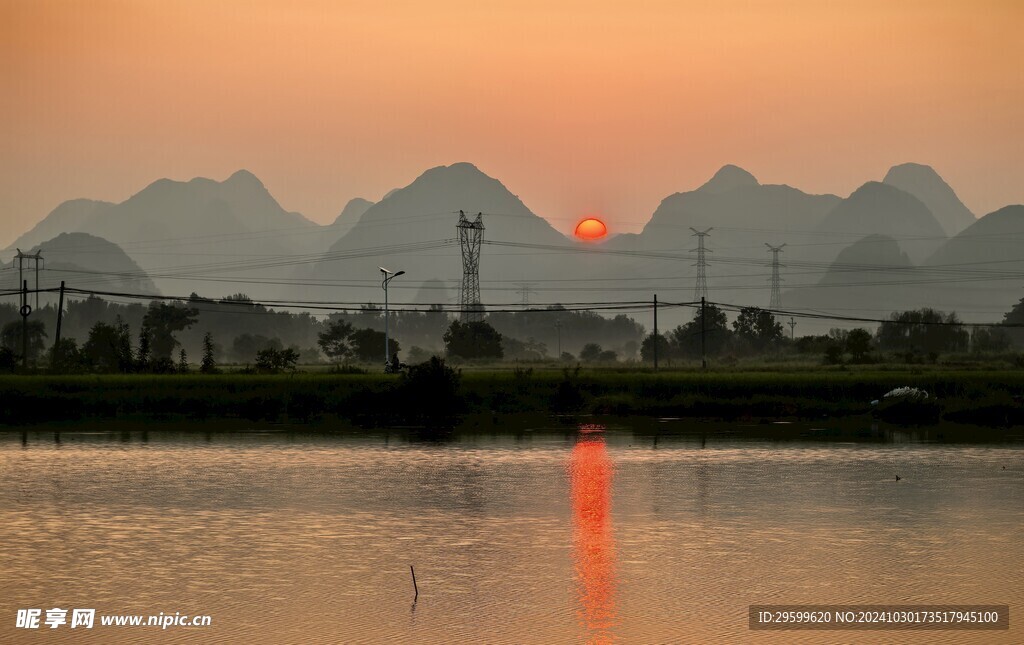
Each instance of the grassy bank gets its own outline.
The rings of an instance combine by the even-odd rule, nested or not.
[[[465,415],[560,414],[594,414],[614,416],[661,416],[721,419],[802,419],[874,415],[886,420],[913,423],[954,422],[1000,426],[1024,424],[1024,370],[966,371],[949,370],[897,371],[868,369],[859,371],[767,372],[652,372],[605,370],[563,371],[467,371],[448,382],[442,373],[418,380],[380,374],[201,375],[0,376],[0,423],[10,425],[51,421],[115,418],[234,418],[250,420],[303,422],[334,417],[365,425],[448,423]],[[926,400],[872,403],[893,387],[914,386],[930,393]]]

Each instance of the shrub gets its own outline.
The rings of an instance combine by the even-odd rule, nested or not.
[[[255,366],[258,371],[269,373],[278,373],[282,371],[294,371],[298,360],[298,352],[291,348],[280,350],[272,348],[268,348],[258,352],[256,357]]]
[[[453,421],[462,410],[463,404],[460,392],[461,372],[449,367],[444,360],[435,356],[428,361],[411,367],[403,375],[396,392],[399,398],[398,409],[405,411],[405,416],[432,424],[445,424]]]

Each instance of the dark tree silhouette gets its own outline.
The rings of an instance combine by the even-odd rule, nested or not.
[[[33,361],[44,351],[47,336],[44,323],[40,320],[30,320],[26,322],[27,342],[27,352],[29,361]],[[23,330],[22,321],[15,321],[4,325],[0,334],[0,344],[14,353],[18,357],[22,356]]]
[[[845,348],[850,355],[853,363],[862,363],[867,361],[872,348],[872,335],[868,330],[861,328],[850,330],[846,337]]]
[[[664,334],[658,334],[657,340],[653,333],[643,339],[640,350],[641,361],[653,363],[654,357],[655,342],[657,342],[657,348],[659,361],[667,361],[670,357],[670,345]]]
[[[733,323],[733,328],[737,336],[747,342],[754,350],[762,350],[780,342],[784,337],[783,327],[770,312],[756,307],[744,307],[740,312],[737,318]]]
[[[675,351],[684,356],[697,357],[701,354],[701,339],[703,334],[706,352],[711,356],[722,352],[730,342],[731,334],[727,326],[727,317],[724,311],[713,305],[708,304],[704,307],[706,315],[698,307],[692,321],[676,328],[670,333],[670,341]],[[702,329],[702,317],[706,319]]]
[[[342,361],[353,355],[353,348],[351,344],[351,337],[354,330],[352,324],[341,320],[335,320],[327,323],[327,329],[318,334],[318,344],[327,357],[335,361]]]
[[[206,374],[212,374],[218,371],[215,360],[214,353],[214,346],[211,333],[207,332],[203,338],[203,347],[202,358],[200,366],[200,372]]]
[[[969,335],[960,322],[955,312],[948,314],[928,308],[918,310],[895,312],[890,316],[890,320],[882,323],[877,333],[878,342],[883,349],[921,353],[937,353],[945,351],[962,351],[968,348]]]
[[[131,372],[134,365],[130,342],[130,330],[127,324],[118,318],[113,325],[101,322],[97,322],[90,331],[89,336],[82,348],[82,355],[97,372]]]
[[[595,343],[587,343],[581,348],[579,355],[581,361],[588,362],[594,362],[598,361],[603,350],[599,344]]]
[[[453,321],[444,335],[445,348],[449,356],[467,359],[484,358],[502,358],[504,354],[502,346],[502,335],[486,321],[463,323],[459,321]]]
[[[380,360],[385,340],[385,333],[367,328],[353,331],[350,336],[350,340],[355,357],[359,360],[365,362],[375,362]],[[388,338],[388,353],[389,357],[400,351],[400,344],[393,338]]]
[[[277,373],[281,371],[294,371],[299,357],[298,353],[294,349],[290,348],[282,350],[278,350],[273,348],[269,348],[258,352],[256,357],[255,366],[260,372]]]
[[[150,346],[154,359],[170,359],[173,351],[179,343],[174,337],[173,333],[191,327],[197,320],[198,310],[191,308],[159,302],[152,302],[149,307],[143,319],[143,327],[149,330]]]

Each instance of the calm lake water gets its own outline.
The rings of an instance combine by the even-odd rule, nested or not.
[[[72,432],[43,427],[0,433],[0,642],[484,642],[493,643],[658,642],[1024,642],[1024,586],[1024,445],[1018,441],[985,444],[924,442],[907,433],[869,442],[748,439],[679,424],[674,434],[635,432],[629,428],[521,429],[520,433],[463,435],[446,442],[417,441],[401,434],[221,433],[161,431]],[[1011,632],[750,632],[746,624],[749,604],[1010,604]],[[99,614],[209,614],[213,625],[206,628],[119,627],[15,629],[17,608],[96,608]],[[414,603],[409,564],[415,565],[420,597]]]

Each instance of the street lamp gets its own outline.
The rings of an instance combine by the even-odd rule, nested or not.
[[[385,344],[384,348],[385,352],[385,367],[387,367],[390,361],[390,357],[388,353],[389,349],[389,320],[388,297],[388,285],[391,280],[405,273],[404,271],[400,271],[393,273],[389,270],[383,267],[378,267],[382,274],[383,278],[382,283],[382,287],[385,293]]]

